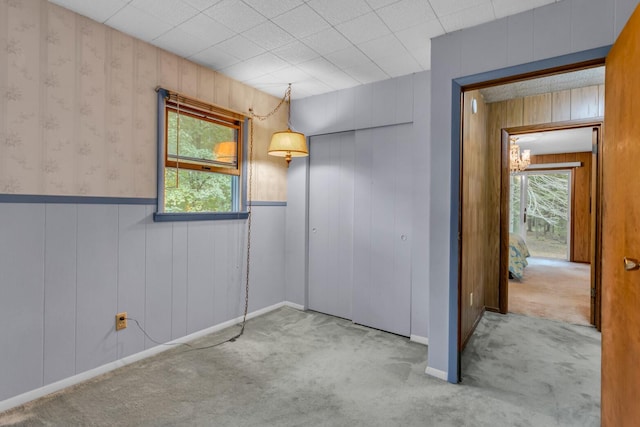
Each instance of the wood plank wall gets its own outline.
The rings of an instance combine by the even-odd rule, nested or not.
[[[506,128],[562,122],[600,117],[604,116],[604,85],[596,85],[586,87],[566,90],[486,104],[488,157],[490,178],[487,182],[487,197],[492,203],[486,208],[490,211],[488,225],[490,230],[486,246],[488,252],[497,254],[499,246],[500,196],[500,158],[501,130]],[[573,251],[574,259],[581,262],[589,262],[588,247],[590,240],[589,233],[583,230],[583,221],[588,228],[583,209],[588,202],[589,194],[582,193],[589,190],[582,184],[591,177],[590,167],[585,167],[576,172],[575,179],[581,183],[575,187],[580,194],[574,194],[575,212],[583,212],[574,220],[577,227],[574,235],[577,245]],[[496,256],[496,260],[489,260],[490,278],[485,287],[485,302],[487,308],[498,310],[499,304],[499,264]],[[579,160],[586,165],[587,160]],[[589,177],[582,176],[588,172]]]
[[[485,305],[485,296],[488,283],[493,280],[497,281],[497,269],[492,268],[496,252],[489,250],[486,243],[496,241],[499,245],[499,233],[497,239],[492,238],[493,222],[500,223],[492,217],[494,212],[492,208],[495,198],[489,190],[493,188],[490,184],[492,176],[490,165],[490,147],[487,141],[487,109],[480,92],[476,90],[464,93],[464,115],[462,157],[463,173],[462,180],[462,227],[461,244],[462,258],[460,276],[461,295],[460,320],[460,343],[464,344],[473,331],[477,322],[481,318]],[[471,101],[475,98],[477,102],[477,114],[471,112]]]

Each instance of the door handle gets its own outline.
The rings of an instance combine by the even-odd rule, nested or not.
[[[636,270],[640,269],[640,265],[637,259],[630,258],[624,257],[624,267],[626,271],[629,271]]]

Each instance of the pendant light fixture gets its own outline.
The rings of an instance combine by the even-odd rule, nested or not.
[[[522,151],[521,154],[520,148],[517,144],[518,137],[514,136],[509,136],[510,144],[510,172],[515,173],[524,171],[530,164],[530,150],[527,149]]]
[[[268,150],[268,154],[274,156],[285,157],[288,167],[291,161],[292,157],[301,157],[308,156],[308,150],[305,135],[301,133],[292,131],[290,128],[291,124],[291,84],[289,84],[284,96],[283,101],[287,103],[288,114],[287,121],[287,130],[275,132],[272,136]]]

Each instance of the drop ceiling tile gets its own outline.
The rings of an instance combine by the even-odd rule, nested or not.
[[[375,12],[372,12],[336,26],[336,29],[349,39],[352,43],[357,44],[370,40],[375,39],[390,33],[388,28]]]
[[[281,96],[283,81],[305,82],[306,88],[296,88],[295,98],[372,82],[429,68],[431,64],[431,37],[553,3],[554,0],[106,0],[97,1],[76,0],[48,0],[53,3],[77,12],[211,68],[227,73],[231,77],[262,87],[267,92],[277,85],[274,95]],[[561,0],[567,2],[584,0]]]
[[[401,2],[403,0],[366,0],[370,7],[375,10],[389,5],[392,4]]]
[[[446,32],[452,32],[460,29],[477,25],[494,20],[494,12],[491,4],[484,3],[477,6],[447,15],[441,17],[440,20]]]
[[[365,0],[351,0],[347,1],[341,0],[310,0],[306,3],[331,24],[336,25],[356,18],[372,11],[372,9]]]
[[[214,70],[218,70],[227,68],[240,62],[239,59],[223,51],[215,46],[213,46],[197,53],[189,58],[193,61],[208,67]]]
[[[209,47],[211,45],[206,41],[205,41],[186,33],[181,29],[176,27],[157,38],[152,41],[152,44],[186,58],[191,56]]]
[[[280,83],[280,84],[274,82],[274,78],[270,74],[266,74],[246,81],[244,83],[259,90],[264,90],[268,88],[272,88],[275,86],[281,87],[284,84]],[[256,110],[256,114],[261,114],[262,112]],[[284,85],[286,86],[286,82]]]
[[[198,14],[182,24],[178,27],[186,33],[205,41],[212,45],[228,39],[234,36],[234,32],[225,26],[219,23],[208,16],[203,14]]]
[[[225,68],[218,70],[223,74],[233,79],[242,82],[250,81],[266,74],[263,71],[254,67],[250,67],[245,64],[245,62],[241,62]]]
[[[294,65],[303,62],[319,57],[318,53],[306,45],[299,41],[293,41],[293,42],[271,51],[271,52],[287,62]]]
[[[436,37],[445,33],[444,29],[439,20],[434,20],[414,26],[401,31],[395,32],[396,37],[410,50],[422,46],[432,38]]]
[[[105,24],[139,39],[149,42],[165,33],[171,29],[171,25],[147,13],[132,6],[127,6],[108,19]]]
[[[378,15],[392,31],[398,31],[434,20],[436,17],[429,3],[423,0],[407,0],[384,7],[375,11]]]
[[[261,14],[270,19],[282,14],[305,3],[303,0],[281,0],[275,1],[253,0],[244,0],[244,2]]]
[[[144,11],[174,26],[179,25],[199,13],[199,11],[183,1],[179,0],[132,0],[129,5]]]
[[[370,83],[390,78],[382,69],[375,64],[371,63],[370,65],[363,66],[359,66],[352,68],[346,69],[343,71],[362,84]]]
[[[329,28],[318,33],[312,35],[303,39],[303,43],[321,55],[325,55],[329,53],[344,49],[352,45],[350,41],[345,38],[340,32],[333,28]]]
[[[430,63],[430,53],[431,37],[444,34],[444,30],[437,20],[427,24],[420,25],[395,33],[395,35],[422,67],[424,69],[430,69],[430,67],[425,65]]]
[[[385,58],[396,54],[399,52],[406,52],[407,50],[397,38],[393,34],[389,34],[380,38],[362,43],[357,46],[362,50],[362,52],[375,62],[382,58]]]
[[[341,69],[350,68],[365,64],[372,61],[360,50],[356,46],[351,46],[347,48],[324,56],[324,57],[337,67]]]
[[[199,11],[203,11],[213,6],[221,1],[222,0],[183,0],[191,6]]]
[[[325,20],[307,5],[302,5],[296,8],[276,17],[272,21],[293,36],[297,38],[302,38],[318,32],[329,27],[329,23]]]
[[[52,3],[68,9],[99,22],[103,23],[125,6],[129,2],[122,0],[106,0],[95,2],[89,2],[85,0],[48,0]]]
[[[491,3],[490,0],[429,0],[429,2],[433,8],[438,17],[451,14],[463,10],[475,7],[479,5],[485,4],[486,5]]]
[[[555,0],[492,0],[493,5],[496,18],[500,18],[516,14],[524,11],[533,9],[538,7],[555,2]]]
[[[423,71],[421,65],[417,62],[415,58],[405,51],[401,51],[396,54],[379,59],[377,63],[383,71],[391,77],[398,77],[416,72]]]
[[[361,83],[350,75],[343,71],[339,71],[339,72],[328,74],[322,78],[322,81],[333,89],[338,90],[344,89],[356,86]]]
[[[253,68],[260,71],[261,75],[272,73],[283,68],[289,66],[286,62],[269,52],[267,52],[242,62],[243,65],[248,68]]]
[[[240,32],[256,26],[266,21],[266,18],[240,0],[223,0],[202,12],[236,32]]]
[[[298,64],[298,67],[313,77],[318,78],[322,78],[323,75],[333,73],[340,71],[337,67],[324,58],[320,57],[313,60]]]
[[[331,92],[332,88],[324,83],[316,79],[309,79],[309,80],[299,83],[296,88],[296,91],[301,93],[298,93],[299,96],[302,93],[308,94],[308,96],[316,95]]]
[[[299,68],[295,66],[289,66],[269,74],[269,75],[273,82],[280,84],[291,84],[296,87],[298,83],[312,78],[309,74]]]
[[[225,52],[241,60],[245,60],[257,56],[266,52],[264,49],[241,35],[237,35],[222,42],[221,42],[214,46]]]
[[[275,24],[273,22],[267,21],[244,32],[243,35],[255,43],[267,50],[270,50],[278,48],[292,42],[294,39],[291,35]]]

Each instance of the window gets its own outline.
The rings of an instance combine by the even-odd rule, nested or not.
[[[163,89],[159,89],[159,143],[158,210],[155,220],[177,219],[188,214],[237,213],[241,210],[242,150],[244,116],[239,114],[197,101]],[[216,219],[215,215],[199,215],[204,219]],[[189,220],[194,219],[192,214],[187,216]]]

